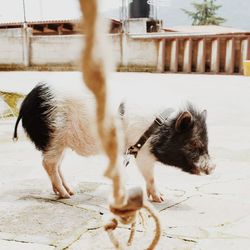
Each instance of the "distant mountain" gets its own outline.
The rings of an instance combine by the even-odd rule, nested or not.
[[[226,26],[230,26],[236,28],[244,29],[250,31],[250,0],[240,0],[236,1],[226,0],[217,0],[216,3],[222,6],[218,12],[218,15],[228,20],[222,25]],[[192,10],[192,0],[168,0],[169,3],[168,6],[162,6],[158,8],[158,18],[163,20],[164,26],[165,27],[177,26],[182,25],[191,25],[191,19],[180,9],[185,9]],[[120,9],[114,9],[105,13],[106,16],[111,18],[120,19]],[[196,0],[196,2],[201,2],[201,0]]]

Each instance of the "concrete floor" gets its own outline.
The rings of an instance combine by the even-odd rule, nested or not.
[[[156,179],[161,190],[165,195],[166,201],[160,204],[153,204],[159,212],[163,231],[161,239],[157,249],[199,250],[250,249],[250,117],[249,113],[250,95],[250,78],[238,76],[192,75],[121,73],[116,73],[110,76],[110,92],[111,100],[114,106],[125,97],[134,101],[135,105],[140,105],[147,108],[153,105],[180,106],[188,100],[203,108],[208,110],[209,145],[210,153],[217,165],[216,171],[211,176],[195,176],[184,173],[174,168],[160,165],[156,167]],[[81,157],[70,151],[66,154],[62,167],[68,181],[74,188],[77,194],[69,200],[58,200],[56,196],[52,194],[48,178],[42,167],[40,154],[26,138],[20,126],[19,130],[20,138],[16,144],[11,141],[15,119],[0,121],[0,249],[30,249],[34,250],[41,249],[113,249],[109,240],[102,228],[103,222],[108,214],[107,204],[110,188],[109,181],[102,177],[106,161],[103,155],[87,158]],[[81,80],[80,73],[74,72],[1,72],[0,77],[0,90],[13,91],[26,93],[39,81],[44,80],[61,84],[78,84]],[[139,226],[132,249],[145,249],[150,240],[153,227],[152,221],[148,219],[146,229]],[[136,169],[128,167],[125,174],[129,186],[136,185],[144,185],[143,181]],[[124,243],[130,231],[126,228],[119,228],[117,234]]]

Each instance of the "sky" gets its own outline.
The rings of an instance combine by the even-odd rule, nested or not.
[[[77,0],[24,0],[26,13],[26,21],[32,21],[50,19],[54,20],[57,19],[74,19],[80,17],[79,5]],[[0,0],[0,22],[10,22],[23,21],[24,17],[23,8],[23,0]]]
[[[24,20],[23,7],[23,2],[25,3],[26,17],[26,21],[39,21],[48,20],[79,19],[81,15],[79,8],[79,0],[0,0],[0,22],[21,22]],[[194,0],[147,0],[152,2],[157,1],[161,7],[158,8],[159,18],[163,19],[164,25],[165,27],[169,27],[179,25],[191,25],[191,20],[180,8],[191,9],[191,2]],[[223,6],[219,11],[219,15],[227,19],[225,26],[232,26],[236,28],[241,28],[250,30],[250,22],[245,21],[249,19],[250,7],[249,0],[240,0],[236,1],[226,0],[217,0],[217,3]],[[108,15],[105,16],[112,18],[120,18],[119,8],[122,4],[122,0],[99,0],[100,4],[100,10]],[[125,0],[128,2],[132,0]],[[202,0],[195,0],[200,1]]]
[[[66,19],[72,19],[80,17],[79,5],[78,0],[0,0],[0,21],[3,22],[8,21],[19,21],[23,20],[23,3],[24,1],[26,12],[26,19],[34,21],[35,20],[42,20],[46,17],[48,19],[54,19],[63,17]],[[115,9],[119,8],[122,4],[122,0],[99,0],[100,6],[101,11],[105,12],[111,9]],[[167,3],[173,0],[150,0],[151,2],[156,1],[163,3]]]
[[[0,22],[14,22],[23,21],[24,17],[23,6],[23,1],[25,5],[26,15],[26,19],[31,21],[47,19],[55,19],[59,18],[70,19],[78,18],[82,15],[79,10],[79,5],[78,0],[0,0]],[[121,4],[121,0],[100,0],[100,7],[101,11],[106,11],[110,9],[118,8]]]
[[[121,5],[122,1],[120,0],[101,0],[99,1],[100,3],[100,8],[102,11],[106,11],[110,9],[117,8],[119,8]]]

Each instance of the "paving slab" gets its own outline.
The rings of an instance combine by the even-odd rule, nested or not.
[[[155,170],[156,180],[161,191],[166,196],[163,203],[151,203],[159,213],[162,227],[162,236],[157,249],[168,250],[219,250],[223,249],[236,250],[250,249],[250,149],[250,116],[246,115],[249,111],[250,78],[238,76],[152,74],[118,73],[112,75],[109,83],[112,102],[116,104],[125,96],[134,100],[137,106],[142,104],[146,107],[164,100],[166,104],[182,103],[182,100],[191,100],[208,110],[209,151],[218,167],[211,176],[197,176],[184,173],[174,168],[157,164]],[[114,249],[102,227],[109,214],[108,207],[111,187],[109,181],[102,176],[108,160],[102,155],[84,158],[69,150],[66,154],[62,164],[62,169],[68,181],[77,193],[70,199],[59,199],[52,192],[50,182],[41,164],[41,155],[28,140],[20,125],[18,142],[12,142],[12,136],[15,119],[0,119],[0,249],[8,250],[19,249],[68,249],[72,250],[93,249]],[[44,80],[65,84],[74,82],[79,83],[81,79],[80,72],[2,72],[0,76],[0,90],[15,91],[25,94],[39,81]],[[145,219],[145,226],[139,219],[133,246],[124,249],[145,249],[151,240],[155,224],[150,220]],[[124,170],[128,187],[139,185],[144,186],[144,182],[137,169],[131,165]],[[128,227],[122,226],[115,233],[122,243],[126,244],[130,231]]]

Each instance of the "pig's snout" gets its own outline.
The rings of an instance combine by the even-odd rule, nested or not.
[[[205,156],[201,156],[198,161],[194,164],[194,168],[192,169],[192,173],[197,175],[201,175],[203,174],[207,175],[211,174],[214,170],[216,166],[217,165],[213,163],[208,155],[203,155]]]

